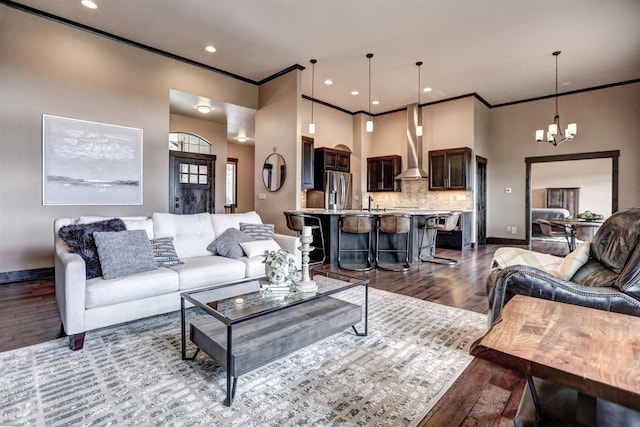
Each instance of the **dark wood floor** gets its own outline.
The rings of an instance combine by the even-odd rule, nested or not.
[[[486,314],[488,308],[485,292],[485,283],[493,253],[500,246],[492,245],[483,245],[474,250],[460,251],[438,249],[438,255],[460,260],[454,267],[425,263],[415,266],[409,273],[396,273],[377,270],[359,274],[369,279],[372,287],[442,304]],[[495,426],[512,425],[525,382],[525,380],[509,370],[479,359],[474,359],[454,384],[422,422],[419,426]],[[0,352],[51,340],[61,336],[61,324],[55,301],[53,281],[44,280],[0,285],[0,327],[2,331],[0,338]],[[562,256],[568,253],[566,244],[534,241],[533,249]],[[327,269],[337,269],[333,265]]]

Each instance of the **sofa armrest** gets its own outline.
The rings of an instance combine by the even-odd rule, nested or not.
[[[563,280],[544,271],[532,267],[521,265],[514,265],[492,273],[487,280],[487,291],[490,305],[489,324],[493,323],[497,318],[503,306],[515,295],[523,295],[610,311],[640,316],[640,301],[612,287],[601,287],[585,286],[574,282]]]
[[[297,269],[301,268],[301,263],[302,255],[300,250],[301,244],[300,239],[295,236],[279,234],[275,234],[274,239],[283,250],[294,256]]]
[[[58,308],[65,332],[69,335],[85,332],[85,323],[84,319],[85,311],[86,287],[86,270],[85,263],[81,256],[64,250],[56,244],[55,253],[55,295]]]

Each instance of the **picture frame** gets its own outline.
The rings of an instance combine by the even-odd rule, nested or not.
[[[143,133],[142,129],[43,114],[43,205],[143,205]]]

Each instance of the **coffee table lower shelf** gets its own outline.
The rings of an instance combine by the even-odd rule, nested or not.
[[[362,319],[362,307],[336,298],[326,297],[285,309],[241,323],[227,326],[213,317],[192,321],[190,325],[190,339],[199,348],[227,370],[227,397],[225,403],[229,407],[234,399],[237,380],[239,376],[270,362],[350,327],[355,327]],[[229,381],[233,380],[232,388]]]

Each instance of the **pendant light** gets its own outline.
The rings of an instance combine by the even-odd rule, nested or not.
[[[569,123],[564,135],[563,135],[560,124],[560,118],[558,110],[558,57],[561,53],[561,51],[556,51],[552,53],[556,60],[555,91],[555,103],[556,109],[553,123],[548,126],[548,131],[545,140],[555,146],[557,146],[566,141],[571,141],[577,133],[577,123]],[[544,141],[544,130],[536,130],[536,141],[540,142]]]
[[[312,65],[312,84],[311,107],[311,121],[309,124],[308,133],[312,135],[316,134],[316,126],[314,120],[314,101],[315,73],[315,65],[318,61],[315,59],[311,59],[310,62]]]
[[[373,132],[373,123],[371,113],[371,58],[375,55],[372,53],[368,53],[366,56],[368,59],[369,66],[368,64],[369,71],[368,69],[368,81],[369,79],[368,88],[368,113],[369,117],[366,123],[365,128],[366,132]]]
[[[423,136],[423,132],[421,112],[421,98],[420,100],[421,89],[420,68],[423,63],[422,61],[419,61],[415,63],[418,68],[418,120],[416,128],[416,135],[420,137],[421,136]]]

